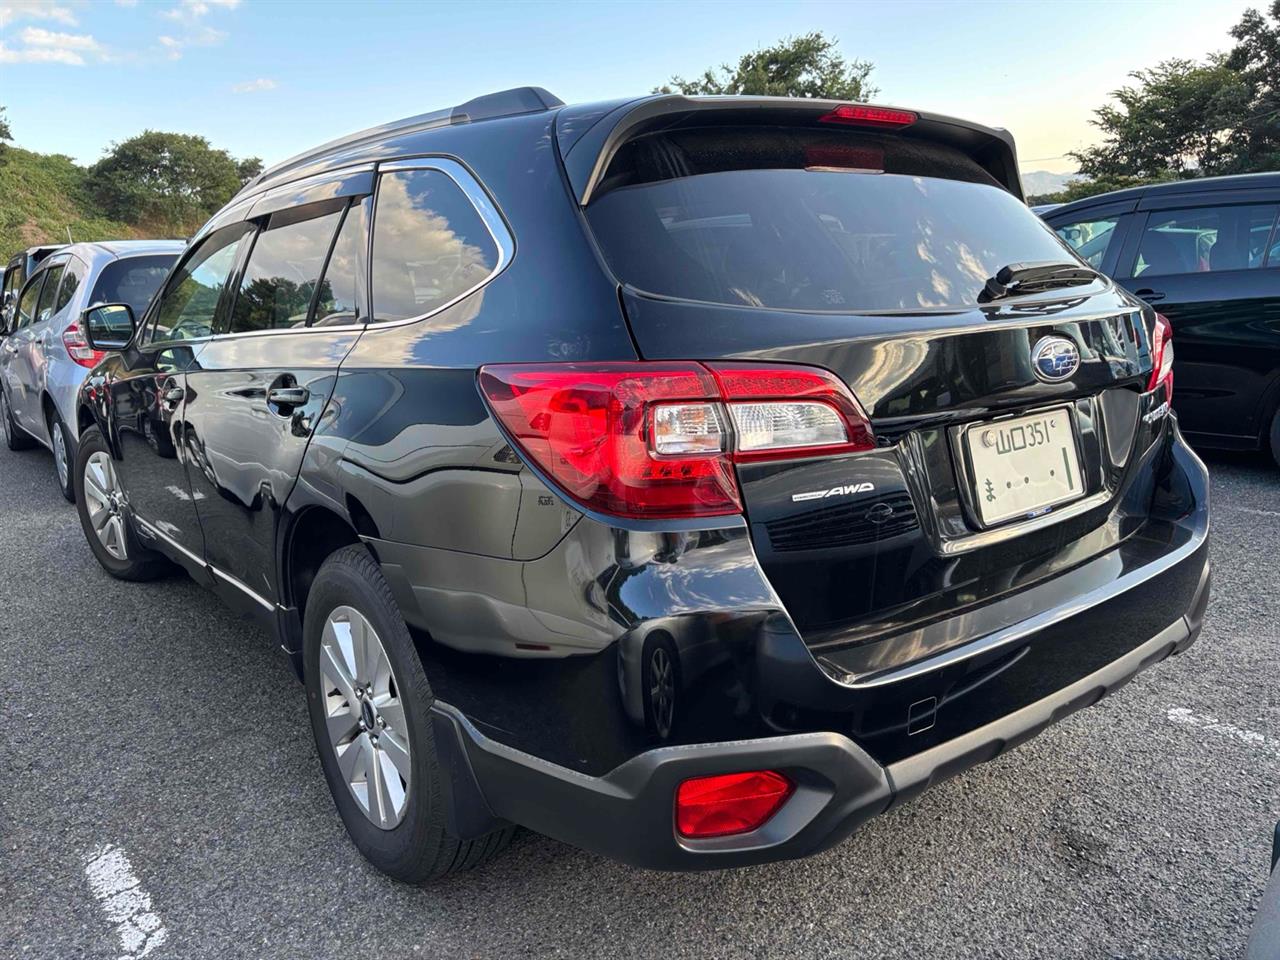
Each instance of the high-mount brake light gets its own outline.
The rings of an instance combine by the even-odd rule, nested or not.
[[[601,512],[636,519],[724,516],[741,513],[742,503],[733,464],[763,460],[836,455],[871,449],[875,444],[869,422],[846,386],[828,370],[787,364],[699,363],[688,361],[647,361],[629,363],[493,365],[480,368],[479,385],[496,417],[526,457],[577,502]]]
[[[106,353],[91,348],[80,325],[80,320],[76,319],[65,329],[62,335],[64,346],[70,358],[79,365],[88,368],[96,366],[104,357]]]
[[[884,128],[901,128],[915,123],[918,119],[918,115],[910,111],[859,104],[841,104],[819,118],[819,122],[826,123],[857,125]]]
[[[1152,334],[1151,351],[1153,366],[1147,389],[1151,392],[1163,383],[1165,387],[1165,402],[1172,402],[1174,350],[1172,342],[1173,336],[1173,328],[1168,318],[1157,312]]]
[[[677,832],[683,837],[694,839],[741,834],[760,828],[779,811],[795,790],[795,784],[783,774],[775,771],[752,771],[694,778],[683,781],[676,790],[675,819]]]

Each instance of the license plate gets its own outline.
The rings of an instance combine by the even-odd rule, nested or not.
[[[1048,508],[1080,497],[1083,491],[1073,424],[1068,408],[1059,408],[1019,418],[973,425],[965,431],[964,438],[974,480],[974,498],[982,524],[991,525],[1012,518],[1037,514]]]

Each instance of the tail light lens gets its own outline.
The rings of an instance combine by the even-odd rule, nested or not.
[[[819,118],[819,122],[825,123],[846,124],[892,129],[908,126],[917,121],[919,115],[910,111],[860,104],[842,104]]]
[[[757,829],[773,817],[794,792],[795,786],[785,775],[774,771],[754,771],[688,779],[681,783],[676,793],[675,820],[678,833],[687,838],[707,838],[745,833]]]
[[[686,361],[592,364],[493,365],[481,368],[478,384],[497,418],[526,456],[579,503],[602,512],[636,519],[720,516],[741,513],[742,504],[734,470],[734,462],[838,454],[873,448],[874,442],[869,423],[845,385],[826,370],[788,365],[704,364]]]
[[[1165,384],[1165,401],[1172,401],[1174,350],[1172,342],[1173,332],[1171,323],[1164,315],[1157,313],[1152,335],[1151,348],[1153,367],[1147,390],[1152,391],[1162,384]]]
[[[90,348],[78,319],[65,329],[62,335],[63,342],[69,356],[76,363],[87,368],[91,368],[97,365],[104,357],[106,353]]]

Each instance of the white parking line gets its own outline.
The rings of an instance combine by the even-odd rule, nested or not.
[[[1276,756],[1280,756],[1280,741],[1258,732],[1239,727],[1209,715],[1195,713],[1187,708],[1168,708],[1167,717],[1171,722],[1214,732]]]
[[[85,872],[90,888],[100,904],[109,922],[113,923],[123,952],[120,960],[133,960],[147,956],[167,941],[167,932],[159,917],[152,909],[151,897],[142,887],[123,849],[107,843],[85,857]]]

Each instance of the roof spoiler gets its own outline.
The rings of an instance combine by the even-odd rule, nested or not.
[[[557,137],[574,197],[585,207],[591,200],[612,159],[623,144],[646,133],[685,126],[728,124],[809,125],[844,104],[840,101],[798,98],[730,96],[690,98],[678,95],[663,95],[622,102],[563,108],[557,116]],[[1008,131],[923,111],[912,111],[919,119],[899,131],[899,136],[949,145],[968,155],[1019,200],[1025,201],[1013,137]]]

